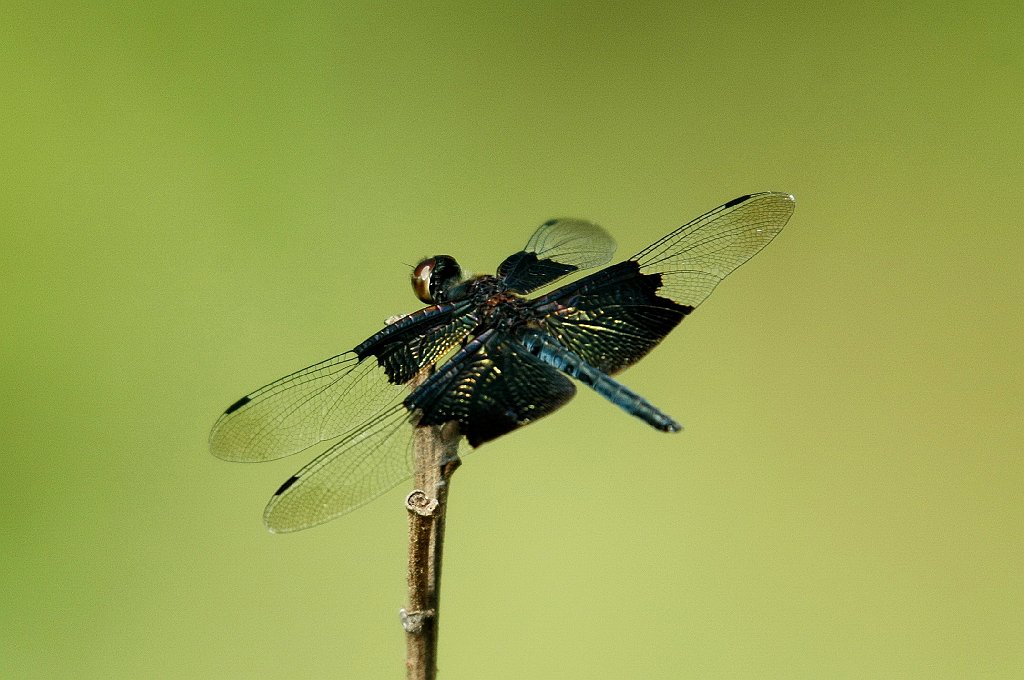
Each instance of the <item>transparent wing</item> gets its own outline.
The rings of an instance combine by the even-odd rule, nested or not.
[[[738,198],[688,223],[659,240],[630,259],[601,270],[549,293],[531,303],[542,317],[542,325],[564,345],[604,372],[615,373],[639,360],[658,344],[686,315],[707,298],[720,281],[764,247],[785,225],[794,209],[796,199],[785,193],[761,193]]]
[[[344,438],[303,468],[281,486],[269,503],[264,513],[264,522],[271,531],[279,533],[301,530],[340,516],[378,497],[412,475],[413,437],[414,426],[407,409],[400,403],[348,433]]]
[[[423,367],[435,361],[461,341],[477,321],[473,315],[464,313],[466,305],[428,308],[403,318],[373,336],[353,350],[314,365],[280,379],[244,397],[228,408],[215,424],[210,435],[210,446],[213,454],[225,460],[255,462],[271,460],[293,454],[317,443],[336,437],[390,405],[398,402],[404,395],[403,385]]]
[[[582,220],[563,218],[550,220],[541,225],[534,233],[523,250],[512,255],[499,265],[497,275],[503,279],[509,290],[520,293],[526,293],[548,284],[570,273],[602,265],[608,262],[614,253],[616,246],[614,239],[598,225]]]
[[[661,274],[659,295],[694,309],[707,298],[720,281],[768,244],[783,228],[795,209],[795,199],[790,193],[764,192],[737,198],[695,219],[647,247],[630,259],[638,264],[641,274]]]
[[[390,383],[387,374],[373,358],[362,360],[353,352],[348,352],[284,377],[252,393],[227,409],[214,426],[210,436],[210,446],[213,454],[225,460],[254,462],[271,460],[293,454],[315,444],[339,435],[352,425],[368,418],[391,403],[402,398],[403,386]]]
[[[616,248],[615,240],[602,227],[587,221],[569,218],[552,219],[539,227],[530,238],[524,250],[535,254],[541,259],[548,259],[580,269],[595,267],[607,263],[613,255]]]

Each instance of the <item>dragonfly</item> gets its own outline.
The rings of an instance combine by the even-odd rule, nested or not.
[[[561,278],[609,263],[617,244],[603,228],[582,219],[551,219],[537,228],[523,249],[507,257],[492,275],[467,276],[453,257],[442,254],[419,261],[411,273],[413,288],[424,308],[396,319],[348,351],[274,381],[232,403],[216,421],[209,439],[212,454],[228,461],[263,462],[291,455],[323,442],[338,440],[282,484],[265,508],[264,523],[273,532],[297,531],[334,519],[378,497],[412,475],[415,429],[433,426],[455,427],[461,449],[475,448],[556,411],[574,396],[577,383],[589,387],[608,401],[660,431],[676,432],[682,425],[612,376],[644,357],[731,273],[763,248],[784,228],[795,208],[795,198],[788,193],[764,192],[737,197],[667,234],[633,256],[543,293]]]

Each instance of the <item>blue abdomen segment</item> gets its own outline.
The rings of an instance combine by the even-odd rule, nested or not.
[[[590,364],[545,333],[527,329],[517,333],[519,342],[532,354],[546,364],[592,388],[597,393],[626,412],[639,418],[661,431],[674,432],[682,429],[681,425],[641,396]]]

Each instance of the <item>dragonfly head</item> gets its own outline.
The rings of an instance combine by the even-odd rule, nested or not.
[[[453,257],[445,255],[438,255],[423,260],[414,268],[411,277],[412,285],[417,298],[421,301],[428,304],[436,304],[446,300],[449,289],[461,282],[463,277],[461,268]]]

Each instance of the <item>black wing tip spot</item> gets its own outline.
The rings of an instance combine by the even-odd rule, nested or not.
[[[724,204],[723,208],[729,208],[739,204],[751,198],[752,195],[748,194],[736,198]]]
[[[542,224],[542,226],[547,227],[548,227],[552,226],[558,222],[559,222],[559,219],[555,218],[548,220]]]
[[[299,480],[299,476],[292,476],[281,485],[279,489],[275,492],[274,496],[279,496],[285,492]]]
[[[249,396],[245,396],[240,399],[231,405],[225,410],[224,415],[230,414],[236,411],[251,401]]]

